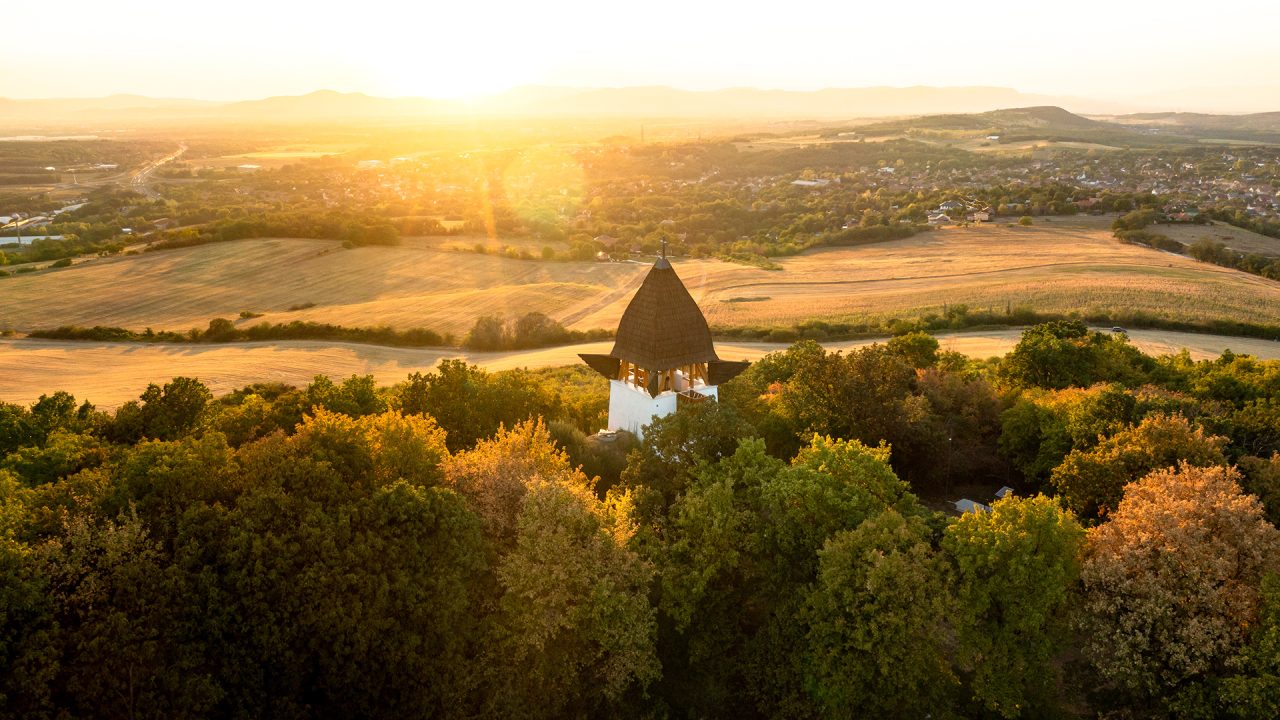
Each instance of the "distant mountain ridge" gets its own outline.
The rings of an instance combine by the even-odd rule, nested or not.
[[[391,98],[323,90],[302,95],[282,96],[234,102],[221,102],[120,95],[98,98],[31,100],[0,99],[0,124],[8,125],[41,121],[54,123],[141,122],[160,120],[291,122],[477,115],[583,116],[832,119],[902,116],[949,112],[968,113],[1015,106],[1067,104],[1083,111],[1119,111],[1123,109],[1083,99],[1055,98],[996,87],[905,87],[831,88],[813,91],[765,90],[751,88],[693,91],[661,86],[601,88],[577,88],[550,86],[523,86],[490,96],[467,101],[413,97]]]
[[[1155,124],[1187,128],[1196,134],[1213,132],[1264,133],[1280,132],[1280,112],[1240,116],[1181,113],[1123,114],[1131,109],[1085,98],[1053,97],[998,87],[888,87],[832,88],[810,91],[741,88],[695,91],[662,86],[579,88],[552,86],[522,86],[497,94],[465,101],[410,97],[393,98],[325,90],[305,94],[228,102],[122,95],[99,98],[22,100],[0,98],[0,125],[13,126],[37,123],[74,125],[206,122],[322,123],[332,121],[395,121],[466,116],[573,116],[736,119],[748,118],[829,121],[927,116],[917,124],[942,127],[949,123],[975,127],[982,124],[1098,129],[1095,121],[1077,114],[1104,115],[1113,123],[1129,126]]]

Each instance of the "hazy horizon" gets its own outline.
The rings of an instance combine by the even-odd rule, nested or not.
[[[406,7],[383,0],[369,0],[357,14],[348,9],[229,0],[216,11],[198,14],[186,6],[145,0],[121,9],[77,1],[50,10],[30,4],[11,10],[9,27],[40,27],[51,49],[14,52],[0,78],[0,96],[18,99],[85,98],[124,94],[225,102],[330,90],[386,97],[461,98],[490,95],[529,85],[581,88],[664,86],[693,91],[746,88],[810,91],[826,88],[994,87],[1041,95],[1076,97],[1149,109],[1245,112],[1280,109],[1280,85],[1265,73],[1280,64],[1280,50],[1268,35],[1279,14],[1270,4],[1252,1],[1225,3],[1193,21],[1175,9],[1154,10],[1088,0],[1068,8],[1040,9],[1001,0],[970,12],[940,3],[868,8],[820,5],[759,11],[718,2],[693,5],[662,0],[641,7],[611,8],[570,0],[536,6]]]

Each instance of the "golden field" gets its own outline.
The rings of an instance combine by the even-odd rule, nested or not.
[[[457,239],[409,238],[400,246],[344,249],[335,241],[270,238],[81,261],[71,268],[0,278],[0,327],[22,331],[68,324],[180,330],[204,326],[213,317],[236,318],[242,310],[264,315],[241,323],[306,320],[350,326],[424,327],[461,336],[481,314],[512,316],[537,310],[577,329],[613,328],[648,268],[648,263],[542,262],[459,251]],[[1182,321],[1221,319],[1280,325],[1280,283],[1147,248],[1118,243],[1097,217],[1073,221],[1057,220],[1026,228],[997,225],[936,230],[904,240],[859,247],[821,249],[777,261],[782,270],[772,271],[713,260],[675,259],[675,267],[713,326],[786,326],[809,319],[854,320],[867,316],[913,316],[959,303],[978,309],[1026,306],[1042,312],[1142,312]]]

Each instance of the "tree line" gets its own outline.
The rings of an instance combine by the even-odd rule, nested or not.
[[[846,352],[829,352],[809,340],[768,356],[722,388],[722,402],[696,404],[652,423],[641,443],[589,437],[605,420],[608,386],[587,368],[489,373],[454,360],[385,389],[358,375],[339,382],[321,376],[304,388],[259,384],[217,399],[197,380],[177,378],[108,413],[58,392],[25,407],[0,403],[0,716],[205,717],[474,716],[933,717],[1270,717],[1276,713],[1280,642],[1280,363],[1227,353],[1213,360],[1145,356],[1121,339],[1066,321],[1033,326],[1003,360],[968,361],[920,332]],[[1002,484],[1015,490],[986,513],[943,514],[944,502],[965,493],[984,501]]]

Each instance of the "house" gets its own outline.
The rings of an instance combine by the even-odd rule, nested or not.
[[[1003,486],[994,493],[997,498],[1003,499],[1013,494],[1014,490],[1008,486]]]
[[[942,212],[948,212],[954,210],[960,210],[965,208],[964,204],[957,201],[947,201],[939,205],[938,210]]]
[[[608,249],[614,248],[619,241],[619,238],[614,237],[607,235],[600,235],[593,238],[594,242],[598,243]]]
[[[662,255],[654,264],[623,313],[610,354],[583,354],[579,356],[587,365],[609,380],[610,388],[607,431],[625,430],[640,437],[655,417],[666,417],[683,405],[718,399],[718,386],[744,371],[749,363],[721,360],[716,353],[708,325],[700,309],[674,271],[664,249]]]
[[[382,167],[383,164],[381,160],[361,160],[356,163],[356,167],[359,169],[373,169]]]
[[[790,185],[801,187],[822,187],[828,185],[830,181],[825,179],[809,180],[798,179],[791,182]]]
[[[968,219],[972,222],[990,222],[992,217],[990,212],[986,210],[978,210],[968,216]]]
[[[236,165],[236,170],[243,173],[250,173],[255,172],[260,169],[261,165],[251,164],[242,164],[237,166]]]
[[[928,215],[928,224],[936,226],[947,225],[952,223],[952,219],[948,215],[941,213]]]

